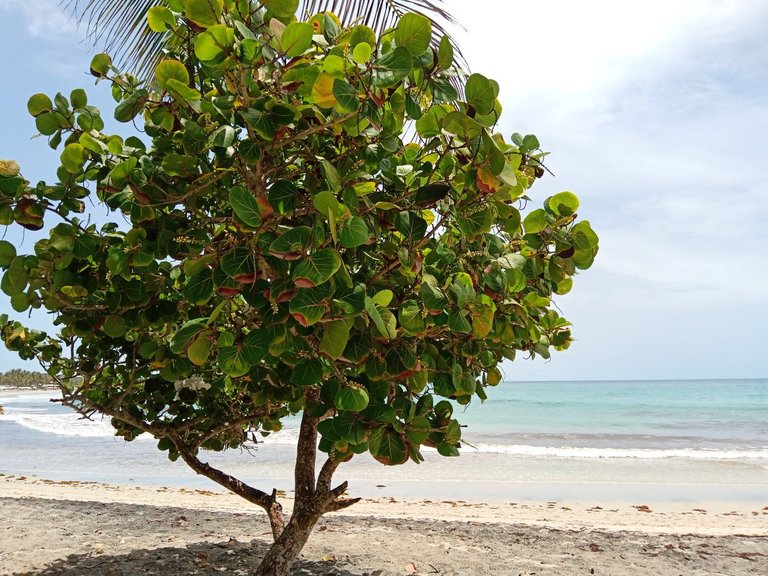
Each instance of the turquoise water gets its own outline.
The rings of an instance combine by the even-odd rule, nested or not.
[[[736,451],[753,452],[768,450],[768,379],[749,380],[612,381],[505,383],[488,391],[489,401],[459,408],[458,417],[467,426],[464,436],[482,443],[584,448],[717,450],[728,453]]]
[[[488,390],[488,401],[456,408],[456,417],[462,422],[464,442],[460,459],[443,458],[426,448],[424,464],[383,467],[365,454],[342,466],[355,495],[374,496],[448,497],[497,500],[512,498],[542,500],[574,499],[661,500],[693,501],[721,499],[764,500],[768,493],[768,380],[748,380],[595,382],[508,382]],[[85,421],[69,410],[49,402],[47,395],[20,394],[0,399],[6,413],[0,417],[0,473],[58,479],[214,488],[208,480],[198,477],[181,462],[171,463],[156,448],[154,439],[142,436],[130,444],[114,436],[108,420]],[[208,462],[254,485],[290,490],[297,432],[295,419],[253,450],[203,454]]]

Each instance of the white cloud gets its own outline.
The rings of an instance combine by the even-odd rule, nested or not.
[[[764,375],[753,353],[761,336],[759,327],[768,321],[768,232],[768,169],[763,158],[768,145],[768,74],[764,64],[768,54],[763,35],[768,22],[768,3],[761,0],[691,0],[628,2],[593,0],[523,3],[486,0],[482,2],[452,2],[453,10],[470,32],[460,41],[473,69],[499,81],[504,112],[500,131],[536,132],[546,149],[554,151],[547,162],[558,177],[543,179],[532,191],[536,200],[563,189],[573,189],[582,199],[581,215],[591,221],[601,238],[601,251],[593,268],[576,279],[574,292],[557,301],[574,325],[578,341],[570,352],[555,356],[549,365],[527,364],[511,369],[527,378],[652,377]],[[733,349],[737,337],[740,349],[725,359],[722,352]]]
[[[0,0],[0,10],[19,13],[23,15],[28,33],[35,37],[49,40],[58,40],[65,39],[70,42],[77,32],[77,25],[67,12],[63,9],[58,0]]]

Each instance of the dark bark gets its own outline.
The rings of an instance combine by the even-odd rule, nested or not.
[[[328,459],[324,464],[316,478],[315,467],[317,455],[317,425],[320,419],[309,416],[305,409],[300,428],[295,469],[295,498],[293,512],[287,525],[265,555],[260,566],[256,572],[257,576],[287,576],[291,566],[299,556],[312,530],[322,515],[327,512],[340,510],[356,503],[360,499],[340,499],[347,487],[346,481],[332,490],[331,483],[333,474],[339,463]],[[309,389],[305,395],[305,405],[316,401],[320,391],[314,389]]]

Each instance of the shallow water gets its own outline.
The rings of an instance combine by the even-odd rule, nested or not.
[[[343,465],[338,476],[350,480],[352,494],[488,500],[636,500],[641,501],[768,500],[768,380],[731,381],[514,383],[491,389],[487,403],[457,408],[457,417],[467,426],[463,434],[467,443],[459,459],[447,459],[425,449],[426,462],[387,468],[362,455]],[[47,401],[47,396],[21,394],[1,399],[7,413],[0,417],[0,472],[63,479],[211,488],[209,480],[195,476],[183,463],[170,463],[156,448],[154,439],[142,437],[129,444],[114,436],[107,420],[85,421],[67,409]],[[290,490],[296,432],[294,421],[253,450],[204,455],[210,463],[257,485]]]

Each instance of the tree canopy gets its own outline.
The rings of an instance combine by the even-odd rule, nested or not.
[[[117,70],[106,53],[95,56],[89,70],[100,81],[111,82],[117,120],[141,126],[144,138],[106,134],[99,110],[89,104],[85,91],[30,97],[28,107],[38,130],[60,154],[59,182],[31,184],[12,160],[0,164],[0,223],[49,232],[24,256],[8,241],[0,241],[1,288],[17,312],[39,307],[51,313],[61,334],[47,335],[0,316],[0,332],[5,345],[27,359],[37,358],[61,384],[65,403],[86,414],[96,410],[110,416],[118,434],[129,440],[144,432],[155,435],[161,450],[267,510],[278,541],[263,565],[262,574],[281,574],[319,515],[354,503],[342,497],[346,483],[331,489],[331,478],[338,464],[365,452],[387,466],[422,460],[425,445],[445,456],[459,455],[461,431],[451,400],[465,405],[502,380],[500,363],[521,354],[545,356],[572,343],[570,325],[552,304],[552,295],[568,293],[575,273],[592,265],[599,243],[588,222],[577,218],[579,202],[573,192],[559,192],[523,215],[531,185],[544,173],[539,142],[534,135],[513,134],[509,141],[495,131],[501,112],[497,82],[478,74],[463,78],[453,64],[453,48],[447,37],[433,47],[430,19],[409,12],[380,37],[364,24],[346,28],[329,12],[298,22],[293,1],[264,0],[262,8],[247,1],[189,0],[152,8],[147,15],[150,27],[177,35],[179,43],[156,68],[152,83]],[[275,496],[249,486],[201,461],[200,450],[221,450],[280,429],[285,416],[303,413],[296,469],[297,510],[286,527]],[[88,201],[107,211],[109,222],[97,224],[85,216]],[[315,474],[316,443],[326,460]],[[461,100],[453,83],[464,87]]]

